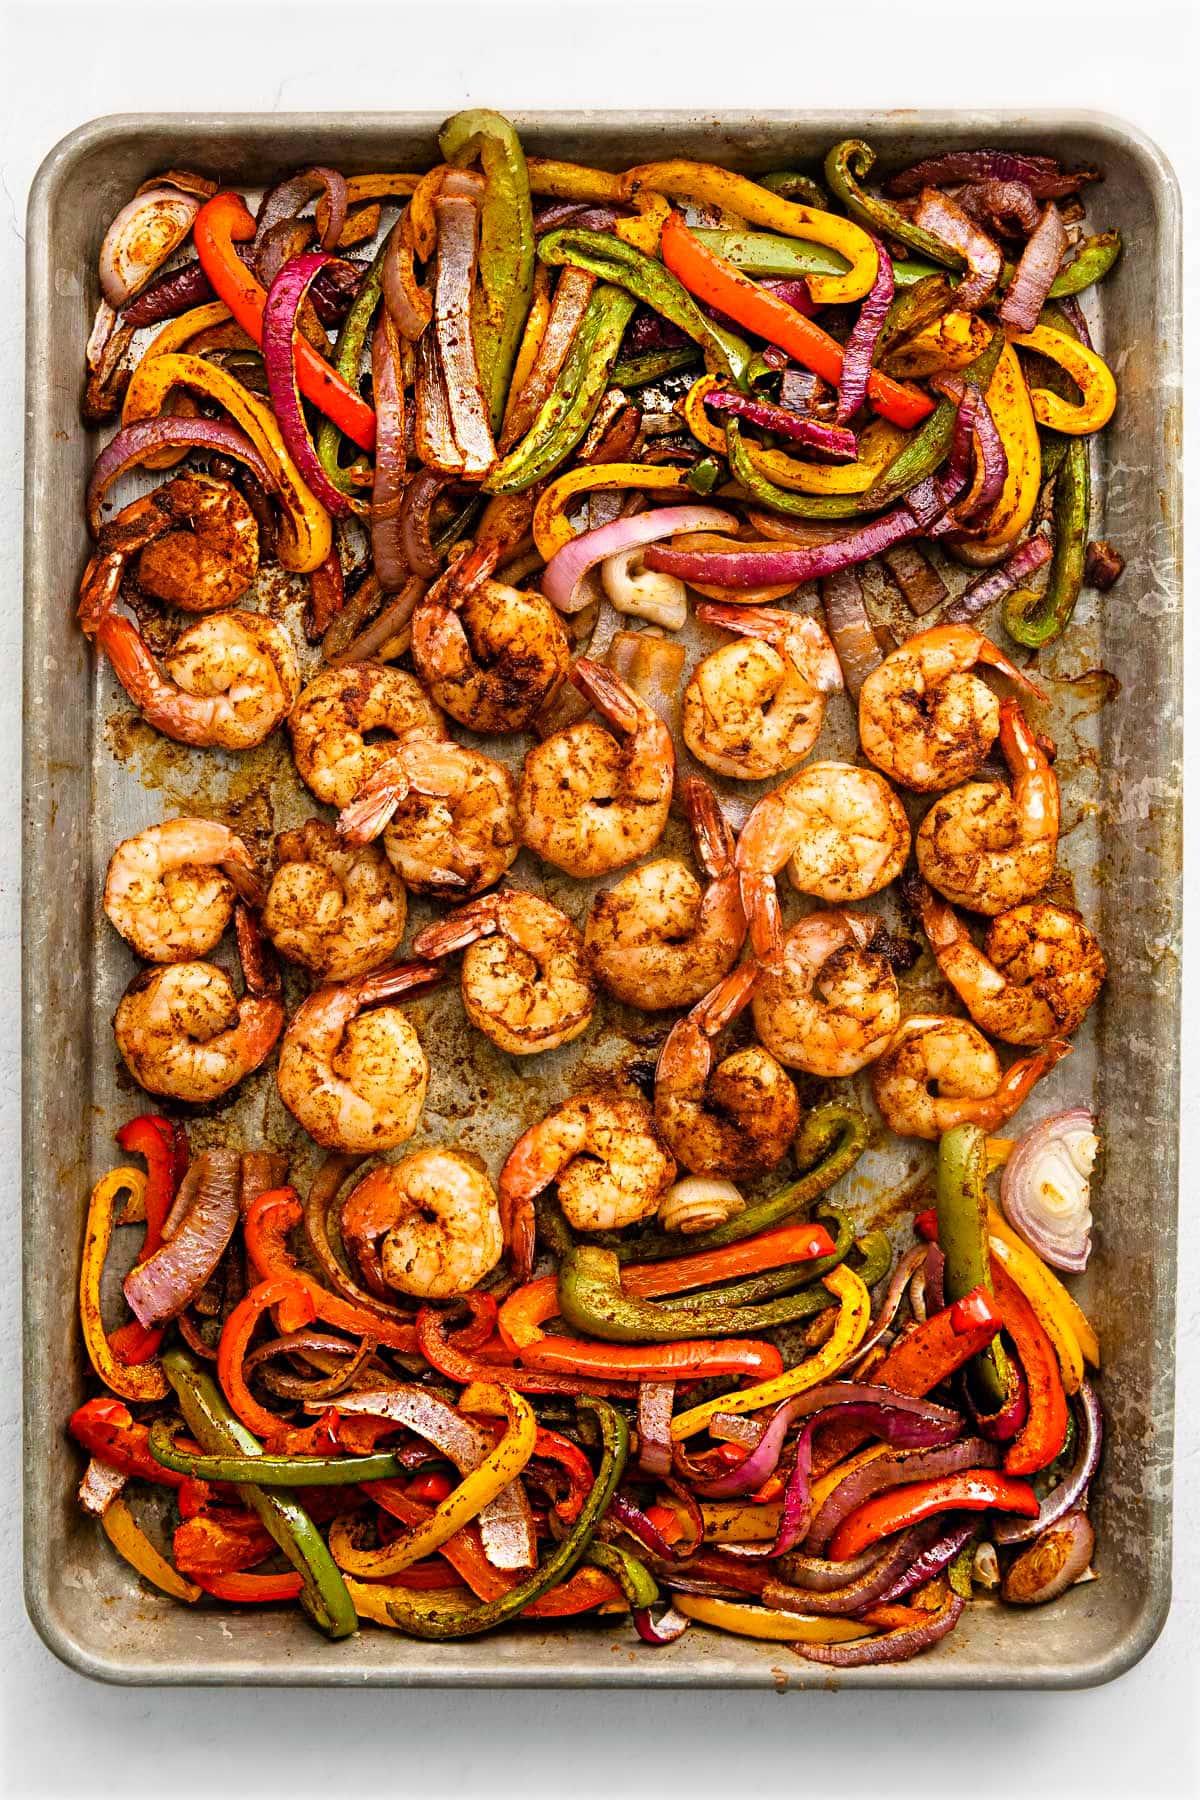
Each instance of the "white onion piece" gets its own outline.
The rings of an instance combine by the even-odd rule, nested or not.
[[[114,307],[121,308],[136,294],[186,237],[201,206],[200,200],[175,188],[157,187],[135,196],[114,218],[105,234],[99,257],[99,280],[105,299]]]
[[[666,1192],[658,1206],[658,1220],[664,1230],[685,1235],[714,1228],[744,1209],[746,1203],[739,1190],[732,1182],[722,1178],[692,1175],[677,1180]]]
[[[639,617],[670,631],[680,630],[687,620],[687,592],[685,584],[676,577],[644,569],[644,547],[632,547],[606,559],[600,566],[600,577],[605,592],[615,609],[622,614]]]
[[[574,538],[551,557],[541,577],[542,593],[562,612],[569,613],[580,610],[589,597],[582,578],[588,570],[621,552],[669,538],[683,532],[737,529],[738,521],[728,513],[710,506],[682,505],[624,517]]]
[[[1064,1272],[1079,1273],[1086,1267],[1091,1247],[1090,1176],[1099,1147],[1090,1110],[1079,1106],[1045,1119],[1017,1140],[1002,1174],[1001,1205],[1013,1229],[1047,1263]]]

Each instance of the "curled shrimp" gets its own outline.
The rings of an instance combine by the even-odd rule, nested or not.
[[[742,635],[709,655],[693,671],[682,698],[682,731],[687,746],[701,762],[725,776],[738,779],[765,779],[785,774],[809,755],[821,731],[827,696],[843,687],[840,662],[822,626],[811,616],[769,608],[705,603],[696,607],[696,619]]]
[[[243,751],[261,744],[285,719],[299,689],[299,674],[294,648],[284,628],[262,615],[241,611],[218,612],[197,621],[180,635],[160,669],[137,627],[126,617],[110,611],[100,620],[95,638],[130,698],[148,723],[170,739],[196,747]]]
[[[330,824],[311,818],[301,828],[279,833],[275,845],[277,867],[263,907],[263,925],[276,948],[285,958],[306,968],[324,982],[342,982],[367,974],[389,960],[397,951],[404,934],[407,906],[405,886],[379,845],[349,846]]]
[[[480,1160],[459,1150],[436,1146],[372,1169],[347,1197],[340,1216],[343,1235],[364,1267],[377,1270],[382,1285],[422,1299],[443,1299],[470,1292],[495,1267],[503,1251],[503,1236],[497,1195]]]
[[[297,771],[320,801],[342,809],[350,804],[379,766],[387,761],[393,741],[440,740],[446,736],[443,718],[415,678],[400,670],[374,663],[356,663],[322,671],[301,693],[288,719]]]
[[[463,591],[453,580],[460,565],[456,563],[434,586],[417,607],[412,624],[412,651],[415,668],[434,700],[452,717],[477,732],[492,734],[526,730],[538,712],[552,701],[567,673],[570,657],[568,640],[557,611],[540,593],[522,591],[488,579]]]
[[[495,883],[511,866],[519,851],[516,784],[506,766],[455,742],[415,739],[389,747],[354,799],[340,814],[339,829],[349,844],[365,843],[383,831],[385,852],[410,889],[429,895],[460,898],[476,894]]]
[[[171,964],[203,956],[215,947],[229,924],[237,895],[252,904],[261,904],[262,892],[250,853],[241,838],[217,821],[182,816],[152,826],[119,844],[109,862],[103,897],[104,910],[114,927],[146,961]]]
[[[573,683],[622,735],[622,741],[590,718],[556,732],[527,752],[518,792],[518,813],[522,841],[547,861],[578,878],[602,875],[624,866],[652,849],[666,825],[674,782],[675,757],[671,731],[646,702],[608,668],[582,657],[570,672]]]
[[[801,1106],[794,1085],[773,1054],[756,1043],[731,1053],[713,1069],[713,1040],[748,1003],[758,974],[753,964],[745,964],[729,973],[692,1011],[674,1025],[662,1049],[656,1071],[654,1116],[659,1135],[680,1164],[693,1173],[747,1178],[767,1172],[781,1162],[798,1130]]]
[[[587,1028],[595,1007],[595,991],[580,932],[557,907],[535,895],[511,889],[478,898],[424,929],[413,942],[414,955],[434,959],[465,949],[461,973],[462,996],[468,1020],[500,1048],[514,1055],[530,1055],[571,1042]]]
[[[1060,812],[1057,776],[1015,702],[1008,700],[1000,707],[1000,745],[1013,776],[1011,791],[1000,783],[969,783],[936,801],[923,820],[916,837],[917,863],[924,880],[949,900],[972,911],[996,915],[1035,896],[1048,882],[1055,866]]]
[[[230,483],[191,473],[172,479],[131,504],[100,528],[98,553],[90,561],[80,588],[80,622],[89,634],[116,602],[130,558],[140,552],[134,573],[137,587],[187,612],[205,613],[234,606],[257,575],[259,564],[259,534],[254,514],[241,494]]]
[[[886,957],[870,948],[878,920],[843,910],[820,911],[803,917],[785,936],[778,914],[769,907],[751,919],[752,939],[761,972],[752,997],[755,1027],[762,1042],[785,1066],[826,1078],[845,1077],[877,1059],[886,1049],[900,1021],[900,1000],[895,974]]]
[[[917,633],[891,653],[865,678],[859,700],[859,730],[862,749],[869,759],[894,780],[922,792],[943,791],[969,778],[985,759],[1000,729],[1000,704],[995,694],[972,670],[981,662],[991,666],[1031,691],[1040,692],[991,641],[970,626],[950,624]]]
[[[316,989],[292,1017],[282,1041],[276,1080],[283,1103],[314,1140],[327,1149],[364,1155],[392,1148],[411,1138],[418,1125],[428,1085],[429,1066],[416,1031],[401,1010],[385,1002],[437,980],[440,973],[435,966],[415,963],[390,967],[351,982]]]
[[[915,892],[923,926],[941,972],[954,988],[976,1024],[994,1037],[1018,1045],[1034,1045],[1077,1030],[1099,992],[1108,971],[1100,946],[1077,912],[1046,902],[1020,905],[992,919],[983,950],[977,948],[956,912],[922,883]]]
[[[260,1065],[272,1049],[284,1024],[284,1009],[278,997],[247,992],[239,999],[226,972],[201,960],[146,969],[131,982],[117,1008],[113,1026],[118,1048],[134,1079],[148,1091],[192,1103],[209,1103],[219,1098]]]
[[[1003,1072],[993,1048],[976,1027],[965,1019],[913,1014],[903,1020],[886,1053],[872,1066],[871,1081],[875,1100],[889,1128],[898,1135],[935,1139],[958,1124],[974,1123],[986,1131],[995,1131],[1016,1112],[1038,1080],[1071,1051],[1068,1043],[1054,1038]]]
[[[602,986],[622,1002],[649,1011],[690,1005],[705,995],[736,961],[746,933],[732,834],[709,785],[695,776],[687,776],[679,783],[682,802],[691,827],[696,860],[710,879],[704,888],[684,864],[665,858],[643,865],[594,897],[584,933],[593,972]]]

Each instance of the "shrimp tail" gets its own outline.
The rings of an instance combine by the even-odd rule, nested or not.
[[[498,541],[492,543],[474,544],[452,563],[439,577],[422,602],[422,608],[457,610],[493,573],[499,561],[503,545]]]
[[[1052,1039],[1033,1055],[1019,1059],[1006,1072],[1000,1086],[988,1104],[988,1117],[982,1121],[986,1129],[1003,1123],[1016,1112],[1038,1081],[1060,1061],[1071,1054],[1072,1046],[1067,1040]]]
[[[108,611],[99,619],[96,631],[96,643],[107,658],[123,688],[139,709],[148,716],[156,701],[166,700],[171,690],[165,681],[145,641],[129,619]]]
[[[119,593],[126,558],[122,553],[110,552],[95,555],[89,560],[81,583],[77,616],[80,626],[87,636],[94,636],[101,623],[110,613]]]
[[[354,799],[338,814],[337,831],[350,844],[359,848],[379,837],[410,790],[411,784],[403,758],[403,746],[398,746],[365,778]]]
[[[711,1038],[728,1025],[749,1003],[760,974],[757,964],[751,962],[740,965],[729,972],[692,1010],[689,1017],[706,1036]]]
[[[744,867],[739,873],[743,909],[749,926],[752,951],[760,961],[768,961],[779,953],[784,937],[783,916],[773,875]]]
[[[477,902],[472,902],[424,928],[412,942],[415,956],[434,959],[449,955],[466,948],[481,937],[494,933],[499,927],[498,896],[490,895]]]
[[[536,1218],[533,1200],[526,1196],[518,1196],[506,1191],[502,1180],[498,1195],[502,1231],[513,1275],[522,1282],[527,1281],[532,1272],[536,1249]]]
[[[608,721],[621,730],[632,733],[646,718],[650,709],[631,688],[608,668],[587,657],[579,657],[569,673],[573,684]]]
[[[704,602],[696,606],[695,615],[698,621],[742,635],[749,636],[774,644],[786,635],[793,622],[793,616],[779,609],[757,606],[747,606],[709,602]]]
[[[436,964],[425,962],[412,962],[385,968],[363,978],[351,985],[359,1011],[420,988],[437,984],[441,980],[443,971]]]
[[[999,735],[1000,747],[1013,775],[1038,773],[1050,768],[1049,760],[1031,729],[1018,703],[1010,698],[1001,702]]]
[[[735,838],[710,784],[695,775],[686,775],[680,783],[681,802],[691,829],[696,858],[708,875],[715,880],[728,873],[732,866],[735,850]]]
[[[1047,696],[1044,689],[1037,684],[1025,671],[1019,668],[990,640],[981,636],[978,652],[978,660],[984,662],[1006,676],[1044,702]]]
[[[286,1017],[284,1005],[278,997],[251,995],[243,998],[239,1007],[239,1017],[235,1032],[242,1052],[243,1074],[248,1074],[258,1067],[271,1051],[282,1031]]]

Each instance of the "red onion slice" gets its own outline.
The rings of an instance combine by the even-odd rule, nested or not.
[[[1020,180],[1003,181],[991,179],[966,186],[957,196],[958,204],[982,225],[1006,234],[1028,235],[1037,225],[1039,214],[1037,201],[1028,183]]]
[[[976,311],[986,304],[995,290],[1002,272],[1003,259],[999,248],[968,214],[947,196],[932,188],[926,188],[921,194],[914,218],[916,225],[936,236],[966,259],[968,272],[955,291],[955,306],[968,311]]]
[[[852,1642],[830,1644],[795,1642],[788,1646],[796,1654],[813,1662],[837,1668],[862,1667],[908,1660],[929,1648],[954,1629],[965,1607],[965,1602],[958,1594],[951,1594],[942,1608],[928,1615],[928,1621],[919,1625],[907,1626],[881,1635]]]
[[[820,584],[820,594],[828,633],[837,653],[847,693],[856,704],[866,677],[883,661],[883,653],[867,612],[860,577],[853,568],[845,568],[825,577]]]
[[[328,200],[328,218],[319,242],[324,250],[332,250],[339,242],[348,211],[348,188],[346,179],[337,169],[317,165],[289,177],[268,191],[261,202],[256,217],[255,251],[260,247],[266,234],[277,224],[292,220],[311,199],[323,194]]]
[[[1091,1385],[1084,1379],[1075,1398],[1079,1437],[1078,1450],[1072,1467],[1060,1483],[1045,1496],[1036,1519],[1007,1516],[994,1520],[990,1528],[992,1538],[1001,1545],[1013,1545],[1030,1541],[1082,1503],[1098,1467],[1103,1439],[1103,1420],[1099,1401]]]
[[[241,1178],[241,1155],[229,1150],[209,1150],[194,1160],[185,1176],[163,1234],[174,1222],[174,1228],[160,1248],[130,1271],[124,1282],[124,1295],[139,1324],[148,1327],[180,1315],[207,1284],[222,1257],[238,1222]]]
[[[124,306],[149,280],[189,233],[201,203],[199,199],[173,188],[157,187],[138,195],[119,211],[104,235],[99,258],[99,280],[104,297],[115,309]]]
[[[405,397],[400,348],[395,323],[386,308],[382,310],[372,336],[373,395],[377,421],[375,462],[369,522],[373,567],[380,586],[385,594],[402,591],[413,572],[408,561],[403,514],[407,452],[405,436]]]
[[[465,475],[485,475],[497,457],[476,358],[471,319],[472,296],[475,282],[479,206],[475,188],[461,186],[466,177],[448,176],[434,204],[438,229],[438,247],[434,297],[434,325],[453,435],[462,455]]]
[[[760,1591],[763,1604],[777,1610],[826,1616],[842,1616],[858,1612],[881,1601],[900,1580],[929,1543],[937,1528],[927,1521],[921,1526],[904,1532],[885,1545],[884,1554],[875,1558],[864,1571],[852,1576],[847,1573],[838,1586],[824,1589],[794,1586],[769,1576]],[[848,1572],[850,1566],[848,1562],[841,1566]]]
[[[1022,181],[1037,198],[1061,197],[1076,192],[1085,183],[1098,178],[1097,171],[1086,168],[1070,174],[1064,173],[1056,160],[1049,157],[988,148],[946,153],[924,160],[891,176],[884,185],[889,194],[902,196],[916,193],[923,187],[982,181]]]
[[[89,530],[96,537],[101,529],[100,509],[106,491],[118,478],[150,455],[166,447],[198,447],[232,457],[247,465],[266,489],[273,490],[275,481],[252,442],[229,421],[171,415],[138,421],[118,432],[107,444],[93,466],[86,493],[86,511]]]
[[[541,576],[542,592],[562,613],[575,613],[588,603],[589,596],[583,579],[589,570],[615,554],[686,532],[705,530],[736,530],[740,521],[733,515],[713,507],[696,505],[664,508],[624,518],[578,536],[552,556]]]
[[[1001,1182],[1001,1205],[1012,1227],[1034,1252],[1055,1268],[1072,1274],[1084,1271],[1090,1254],[1092,1217],[1089,1206],[1089,1178],[1098,1147],[1092,1112],[1086,1107],[1074,1107],[1044,1120],[1019,1137],[1005,1166]]]
[[[262,351],[272,407],[289,452],[301,476],[317,500],[335,517],[344,517],[352,510],[348,500],[329,480],[317,456],[306,423],[296,377],[294,344],[299,313],[312,281],[330,259],[326,252],[307,252],[284,264],[267,292],[262,325]]]
[[[671,1474],[673,1450],[670,1435],[670,1424],[674,1408],[675,1386],[673,1382],[644,1381],[639,1384],[638,1395],[637,1426],[639,1447],[638,1465],[642,1473],[653,1478],[663,1478]]]
[[[1026,333],[1034,329],[1050,288],[1060,268],[1067,246],[1066,229],[1056,206],[1050,201],[1044,208],[1037,226],[1027,242],[999,310],[1001,322],[1015,333]]]
[[[862,305],[844,349],[836,415],[837,424],[844,424],[865,401],[874,354],[894,293],[894,273],[891,259],[883,244],[871,234],[878,258],[877,275]]]
[[[878,1596],[878,1604],[890,1604],[936,1576],[949,1564],[974,1534],[976,1527],[972,1520],[953,1527],[919,1555],[907,1570],[890,1586]]]
[[[977,578],[947,607],[941,616],[940,623],[967,623],[978,617],[996,600],[1011,590],[1019,582],[1049,561],[1054,549],[1046,536],[1038,534],[1022,544],[1001,564]]]
[[[858,454],[856,435],[842,426],[840,411],[838,424],[830,425],[761,399],[727,390],[717,390],[704,395],[704,405],[719,411],[724,410],[746,419],[750,423],[821,451],[831,458],[853,460]]]
[[[676,575],[689,582],[739,588],[790,584],[794,586],[822,577],[876,556],[893,543],[918,534],[924,528],[911,503],[921,504],[915,488],[901,505],[830,543],[799,548],[722,552],[690,552],[656,545],[646,552],[645,566]]]
[[[691,1621],[679,1614],[673,1607],[669,1607],[655,1620],[649,1608],[636,1608],[633,1612],[633,1621],[638,1634],[642,1641],[654,1647],[662,1647],[675,1642],[689,1629]]]
[[[904,1482],[939,1478],[974,1468],[998,1468],[1000,1463],[1000,1452],[996,1445],[977,1437],[968,1437],[948,1445],[908,1451],[897,1450],[863,1465],[846,1476],[828,1496],[812,1521],[805,1542],[806,1549],[817,1554],[823,1551],[839,1525],[858,1505],[875,1493]]]

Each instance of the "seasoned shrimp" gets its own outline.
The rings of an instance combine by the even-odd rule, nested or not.
[[[747,910],[753,912],[762,906],[764,892],[774,889],[774,875],[788,863],[792,883],[799,891],[833,903],[854,902],[883,889],[902,872],[911,843],[908,820],[896,795],[880,774],[850,764],[813,763],[764,796],[753,808],[738,839],[737,858]]]
[[[975,1023],[992,1036],[1016,1045],[1034,1045],[1076,1031],[1098,994],[1107,973],[1103,952],[1078,912],[1046,902],[1018,906],[993,919],[983,950],[978,949],[955,912],[921,883],[916,895],[923,926],[941,971],[962,999]]]
[[[434,700],[452,717],[479,733],[504,733],[527,729],[539,711],[553,700],[567,673],[570,659],[568,639],[557,611],[540,593],[521,591],[489,579],[460,597],[452,583],[458,564],[440,579],[417,607],[412,624],[412,651],[415,668]]]
[[[173,740],[199,748],[216,747],[239,752],[261,744],[286,717],[299,689],[299,670],[290,637],[281,626],[260,614],[230,610],[203,618],[179,635],[161,670],[136,626],[124,616],[108,612],[97,627],[96,639],[125,690],[149,724]]]
[[[571,1042],[587,1028],[595,1007],[595,991],[580,932],[557,907],[531,893],[510,889],[477,899],[424,929],[413,942],[414,955],[435,959],[465,948],[461,974],[462,997],[468,1020],[500,1048],[514,1055],[530,1055]]]
[[[170,480],[134,502],[99,529],[99,553],[89,562],[80,591],[80,620],[89,633],[115,603],[130,557],[140,551],[134,577],[139,588],[187,612],[204,613],[234,606],[259,572],[259,539],[257,523],[247,501],[230,483],[191,473]]]
[[[366,1155],[392,1148],[412,1137],[419,1121],[428,1084],[429,1066],[416,1031],[398,1007],[381,1004],[437,980],[441,971],[428,964],[413,963],[391,967],[351,982],[322,987],[309,996],[290,1021],[280,1049],[276,1081],[283,1103],[315,1141],[327,1149]]]
[[[403,745],[392,745],[363,785],[356,799],[340,813],[339,829],[350,844],[367,843],[382,830],[388,858],[413,891],[445,897],[461,898],[479,893],[502,877],[519,853],[516,785],[506,766],[452,741],[415,740]]]
[[[547,861],[578,878],[605,874],[624,866],[650,850],[659,839],[667,821],[673,787],[675,760],[671,731],[646,702],[608,668],[582,657],[571,670],[571,680],[623,736],[623,742],[590,718],[555,733],[527,752],[518,793],[518,812],[522,841]]]
[[[814,617],[769,608],[705,603],[696,608],[697,619],[744,635],[707,656],[694,670],[682,698],[682,731],[687,746],[701,762],[723,775],[738,779],[766,779],[787,773],[810,753],[821,731],[827,696],[843,687],[839,658],[822,627]]]
[[[392,740],[441,740],[446,734],[442,716],[413,676],[381,664],[357,663],[323,671],[303,689],[288,719],[297,771],[318,800],[341,809],[349,805],[393,749]],[[388,742],[376,736],[386,732]]]
[[[262,891],[249,851],[241,839],[222,823],[183,816],[154,825],[119,844],[109,862],[103,897],[104,910],[114,926],[144,960],[161,963],[181,962],[202,956],[215,947],[229,924],[237,894],[255,906],[262,903]]]
[[[500,1176],[499,1195],[506,1236],[517,1272],[528,1272],[534,1245],[533,1199],[552,1183],[557,1183],[558,1199],[571,1225],[582,1231],[619,1229],[651,1216],[676,1176],[675,1161],[656,1136],[651,1109],[639,1099],[617,1097],[602,1090],[589,1090],[569,1098],[523,1134],[511,1151]]]
[[[498,1264],[504,1243],[497,1195],[480,1159],[454,1149],[435,1146],[373,1169],[351,1192],[342,1208],[343,1237],[378,1268],[385,1286],[423,1299],[445,1299],[470,1292]]]
[[[994,916],[1033,897],[1047,884],[1055,865],[1059,824],[1059,790],[1056,775],[1015,702],[1006,701],[1001,708],[1000,744],[1013,776],[1011,791],[999,783],[969,783],[935,802],[921,823],[916,840],[917,864],[924,879],[947,899],[971,910]]]
[[[756,1043],[734,1052],[713,1068],[713,1039],[748,1003],[758,974],[753,964],[744,964],[727,975],[690,1013],[674,1025],[658,1058],[655,1089],[655,1122],[660,1136],[679,1163],[694,1173],[744,1179],[767,1172],[781,1161],[797,1132],[801,1112],[795,1086],[773,1055]]]
[[[648,1011],[691,1005],[709,991],[736,961],[746,934],[732,834],[709,785],[690,775],[680,783],[681,798],[691,826],[696,860],[711,880],[704,889],[685,865],[665,857],[640,867],[594,897],[584,934],[593,971],[603,988],[627,1004]]]
[[[150,1092],[193,1103],[213,1102],[260,1065],[272,1049],[284,1024],[284,1009],[277,997],[247,993],[239,1000],[228,976],[221,969],[200,960],[147,969],[132,980],[116,1010],[114,1028],[118,1049],[136,1081]]]
[[[1040,690],[988,639],[968,625],[935,626],[906,640],[866,677],[859,697],[859,731],[862,748],[867,757],[894,780],[920,792],[942,791],[968,779],[985,759],[1000,729],[1000,702],[987,684],[971,672],[977,663],[988,664],[1036,694]]]
[[[407,902],[404,884],[379,846],[350,847],[330,824],[311,818],[299,829],[279,833],[275,846],[277,866],[263,909],[263,923],[278,952],[326,982],[342,982],[367,974],[389,960],[396,952],[404,935]]]
[[[771,909],[752,918],[751,930],[761,972],[753,994],[754,1022],[761,1041],[784,1065],[826,1078],[845,1077],[881,1057],[900,1021],[900,1000],[895,974],[886,957],[870,948],[878,920],[843,910],[820,911],[804,917],[785,935],[777,915]]]
[[[1071,1050],[1067,1042],[1051,1038],[1035,1054],[1021,1058],[1002,1073],[995,1051],[974,1025],[958,1018],[914,1014],[903,1020],[884,1056],[872,1067],[871,1080],[875,1100],[889,1128],[898,1135],[935,1139],[958,1124],[971,1123],[994,1132],[1016,1112],[1038,1080]]]

